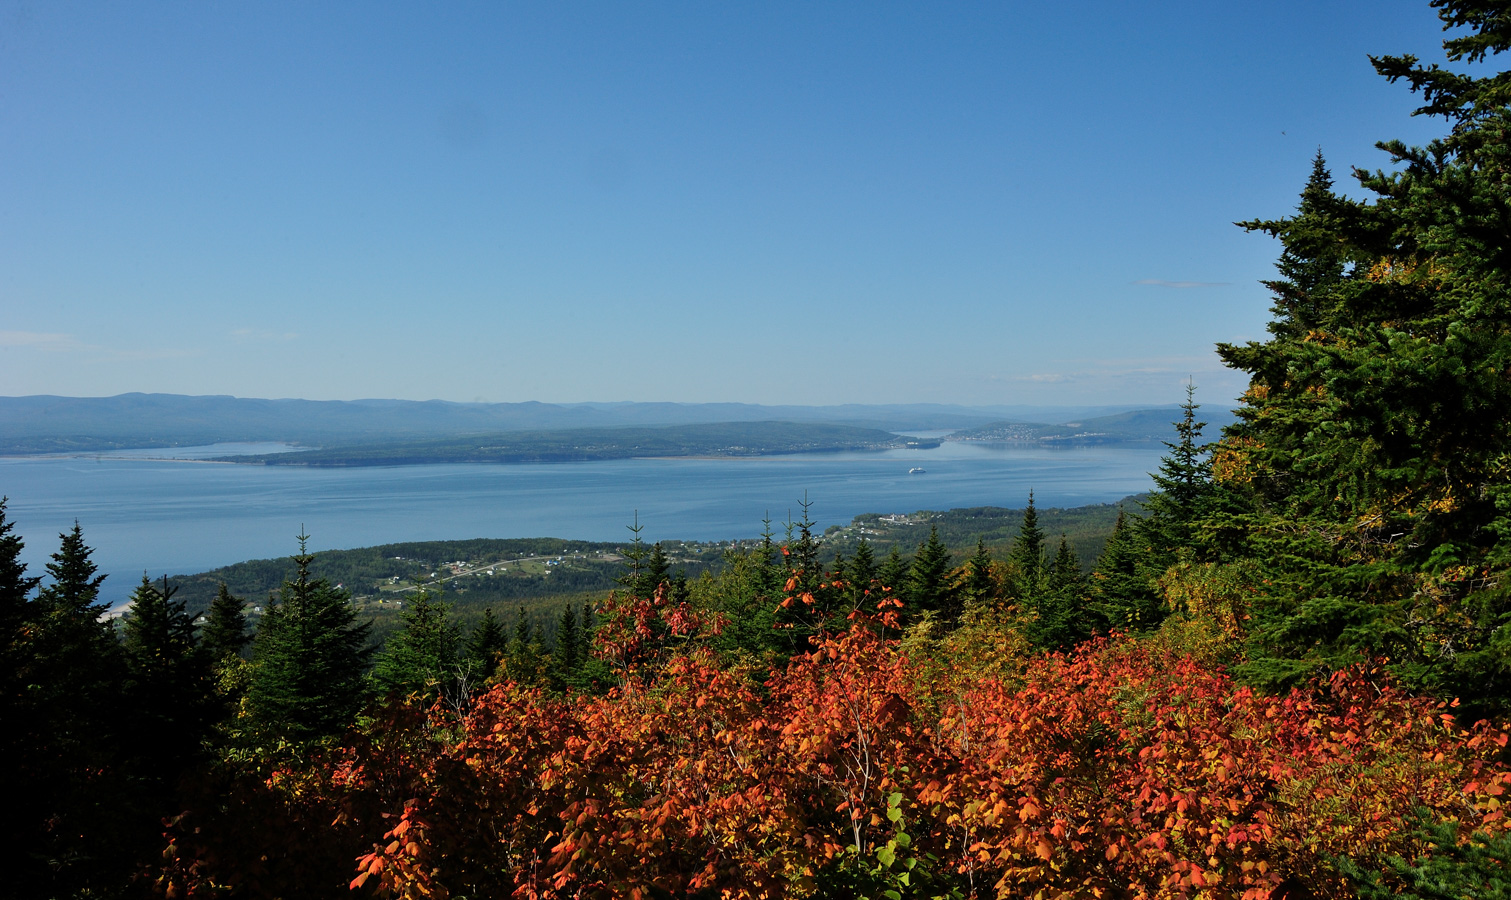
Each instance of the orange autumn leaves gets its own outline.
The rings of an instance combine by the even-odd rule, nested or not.
[[[825,640],[759,685],[700,650],[670,657],[656,679],[601,697],[554,698],[505,683],[482,697],[428,764],[416,768],[407,803],[391,811],[387,834],[361,859],[353,886],[391,896],[643,897],[686,894],[753,898],[929,889],[926,895],[1031,896],[1265,897],[1278,888],[1303,885],[1320,897],[1347,893],[1332,861],[1343,854],[1366,863],[1411,850],[1405,824],[1417,808],[1474,828],[1502,828],[1501,796],[1511,778],[1493,763],[1507,737],[1488,728],[1465,734],[1441,708],[1407,697],[1367,670],[1344,672],[1313,691],[1258,697],[1208,665],[1130,641],[1092,643],[1070,658],[1043,657],[1016,684],[990,679],[966,683],[943,709],[916,691],[918,663],[863,624]]]

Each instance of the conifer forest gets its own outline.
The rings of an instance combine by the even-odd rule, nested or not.
[[[229,588],[192,613],[169,582],[142,577],[127,617],[105,620],[87,532],[75,525],[41,573],[21,564],[22,538],[0,505],[0,753],[9,862],[0,893],[10,897],[375,898],[1472,898],[1511,897],[1511,427],[1511,71],[1473,77],[1397,55],[1372,60],[1441,130],[1425,147],[1382,141],[1383,167],[1340,171],[1319,151],[1292,216],[1238,224],[1279,241],[1267,338],[1217,348],[1224,362],[1249,378],[1236,423],[1213,433],[1193,392],[1174,420],[1150,496],[1125,506],[1095,560],[1043,526],[1031,497],[1009,544],[954,551],[935,532],[908,552],[880,552],[863,539],[837,556],[807,520],[726,552],[721,565],[688,579],[656,544],[628,543],[615,589],[564,604],[548,622],[504,606],[463,620],[443,593],[418,591],[379,646],[346,590],[315,573],[304,547],[254,632]],[[1434,0],[1450,61],[1490,71],[1511,44],[1511,6],[1501,0]]]

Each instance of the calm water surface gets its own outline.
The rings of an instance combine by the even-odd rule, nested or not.
[[[101,571],[109,573],[104,599],[114,604],[125,599],[145,571],[151,575],[191,573],[243,560],[287,555],[295,549],[294,536],[306,528],[312,549],[361,547],[396,541],[550,536],[601,541],[625,540],[637,511],[645,540],[753,538],[767,515],[778,522],[797,516],[805,491],[820,529],[862,514],[983,506],[1021,507],[1032,488],[1041,507],[1109,502],[1145,490],[1165,448],[1158,444],[1053,449],[1021,446],[947,443],[936,449],[800,455],[746,459],[642,459],[550,464],[470,464],[322,469],[250,466],[189,461],[229,453],[272,452],[271,445],[136,451],[100,457],[0,458],[0,494],[9,495],[9,515],[27,544],[23,557],[32,573],[39,575],[61,532],[79,521]]]

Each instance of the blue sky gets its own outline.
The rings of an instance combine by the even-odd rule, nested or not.
[[[1188,375],[1208,403],[1236,396],[1243,382],[1215,361],[1214,342],[1263,338],[1275,244],[1230,223],[1290,212],[1319,145],[1345,187],[1349,166],[1383,166],[1375,140],[1427,141],[1441,126],[1409,117],[1413,96],[1373,74],[1366,55],[1406,52],[1441,60],[1441,25],[1425,2],[750,3],[21,3],[0,1],[0,394],[99,395],[136,391],[341,399],[750,401],[760,403],[1164,403],[1179,400]]]

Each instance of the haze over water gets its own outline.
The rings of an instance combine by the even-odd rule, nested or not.
[[[1147,489],[1165,448],[1157,443],[1073,448],[947,443],[936,449],[775,456],[744,459],[635,459],[577,463],[436,465],[346,468],[261,467],[140,458],[168,454],[186,459],[226,454],[223,448],[178,448],[168,451],[131,451],[106,457],[0,458],[0,493],[9,494],[9,515],[27,544],[23,556],[31,574],[41,574],[60,533],[79,521],[101,571],[109,574],[101,598],[113,605],[125,600],[142,575],[188,574],[236,562],[291,554],[301,526],[310,536],[310,549],[352,548],[392,542],[474,538],[556,537],[600,541],[628,540],[637,511],[644,539],[720,540],[757,537],[768,514],[776,525],[799,514],[805,491],[819,531],[863,513],[897,513],[981,506],[1022,507],[1031,488],[1041,508],[1110,502]]]

